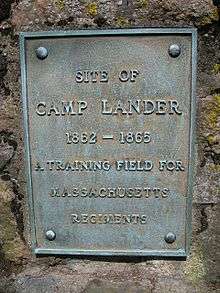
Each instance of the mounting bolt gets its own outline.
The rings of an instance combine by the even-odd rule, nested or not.
[[[47,230],[45,234],[47,239],[47,240],[52,241],[56,238],[56,233],[52,230],[48,230],[48,232]]]
[[[36,55],[38,59],[43,60],[43,59],[47,58],[48,54],[48,50],[44,47],[38,47],[35,52],[36,52]]]
[[[174,233],[170,232],[166,234],[164,238],[166,242],[170,244],[174,242],[176,239],[176,235]]]
[[[181,50],[180,46],[176,44],[172,44],[172,46],[171,44],[168,50],[169,55],[174,58],[178,57],[180,55],[181,51]]]

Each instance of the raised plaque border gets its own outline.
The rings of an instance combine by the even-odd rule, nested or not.
[[[29,212],[29,217],[31,229],[31,245],[33,253],[47,255],[82,255],[105,256],[145,256],[159,258],[186,258],[189,252],[191,233],[191,226],[192,194],[193,181],[195,170],[195,134],[196,100],[195,96],[196,84],[197,52],[197,29],[193,28],[135,28],[133,29],[119,29],[97,30],[85,30],[63,31],[24,32],[19,33],[20,55],[22,93],[23,114],[24,136],[25,163],[26,171]],[[128,36],[159,35],[183,35],[191,36],[192,41],[191,66],[191,98],[190,121],[190,131],[189,135],[190,139],[190,143],[188,156],[189,160],[188,177],[186,215],[186,237],[185,250],[154,251],[150,250],[100,250],[62,249],[38,248],[37,244],[35,226],[35,217],[33,205],[32,175],[30,158],[31,158],[29,139],[28,110],[28,105],[27,101],[28,97],[27,88],[26,52],[25,42],[30,39],[47,38],[73,37],[108,36],[116,36],[118,35]]]

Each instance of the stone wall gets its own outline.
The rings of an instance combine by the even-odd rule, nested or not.
[[[220,30],[218,10],[211,0],[103,0],[96,1],[78,0],[0,0],[0,7],[0,292],[104,292],[108,293],[131,292],[180,292],[199,293],[218,292],[220,256],[219,238],[220,232],[218,195],[219,197],[220,172]],[[18,35],[20,31],[61,30],[93,28],[100,29],[122,27],[153,27],[155,26],[168,26],[177,27],[190,26],[197,27],[199,35],[198,49],[197,112],[197,173],[193,196],[193,231],[191,251],[188,261],[111,258],[113,259],[85,257],[70,258],[48,257],[37,258],[30,253],[29,226],[27,208],[27,195],[25,191],[26,183],[24,165],[23,135],[21,110]]]

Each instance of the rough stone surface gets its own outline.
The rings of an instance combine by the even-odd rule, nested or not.
[[[219,206],[220,162],[220,30],[218,10],[211,0],[113,0],[74,0],[0,0],[0,7],[0,292],[4,293],[11,292],[52,292],[119,293],[124,292],[135,293],[162,292],[195,293],[220,292],[219,277],[220,256],[219,237],[220,233],[219,222],[220,210]],[[19,31],[29,31],[98,28],[102,29],[120,27],[170,26],[176,27],[187,26],[197,27],[199,35],[198,45],[197,116],[197,171],[193,197],[193,220],[192,247],[190,255],[186,261],[164,260],[131,259],[115,258],[111,259],[99,258],[64,258],[52,257],[36,258],[30,252],[29,226],[25,188],[22,129],[21,118],[20,81],[18,41]]]
[[[12,0],[1,0],[0,5],[0,21],[5,19],[9,17],[10,13],[11,4]]]

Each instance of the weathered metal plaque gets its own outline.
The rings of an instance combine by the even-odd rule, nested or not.
[[[196,31],[192,29],[135,29],[126,30],[22,33],[20,38],[23,98],[23,105],[30,213],[32,224],[32,238],[34,251],[38,254],[135,255],[158,256],[186,256],[189,242],[193,153],[193,135],[195,109],[194,98],[196,55]]]

